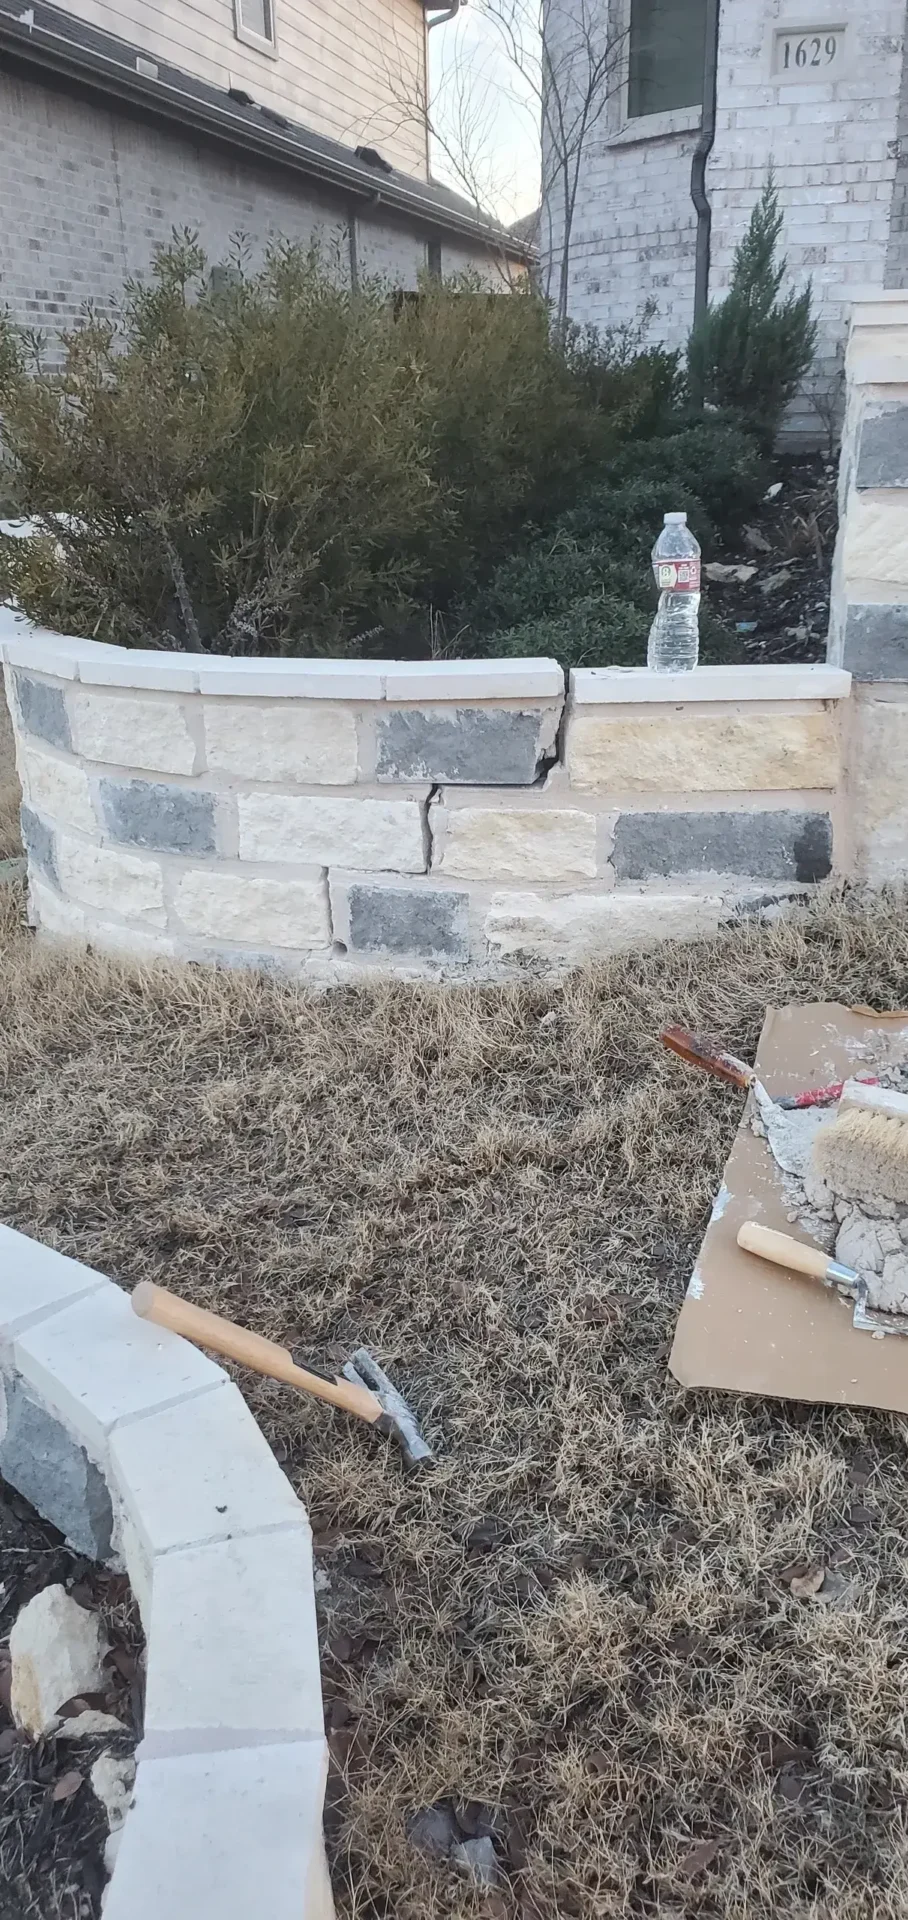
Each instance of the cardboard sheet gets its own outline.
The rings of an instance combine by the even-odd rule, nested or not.
[[[750,1131],[748,1102],[679,1318],[669,1364],[681,1385],[908,1412],[908,1336],[873,1337],[852,1328],[852,1305],[819,1282],[791,1274],[737,1248],[738,1226],[750,1219],[808,1242],[811,1236],[787,1215],[792,1208],[767,1143]],[[756,1058],[756,1070],[771,1094],[793,1093],[869,1071],[908,1045],[908,1012],[892,1016],[855,1012],[834,1003],[769,1009]]]

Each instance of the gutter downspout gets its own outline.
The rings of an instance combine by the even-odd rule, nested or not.
[[[699,138],[693,155],[691,173],[691,194],[697,217],[693,326],[697,326],[708,310],[709,286],[711,258],[711,207],[706,192],[706,172],[708,160],[714,144],[716,128],[718,51],[720,0],[706,0],[703,100]],[[702,408],[703,394],[694,394],[695,405]]]
[[[427,29],[429,30],[452,19],[459,13],[462,5],[466,4],[466,0],[453,0],[446,10],[436,13],[430,18],[427,11],[426,19]]]

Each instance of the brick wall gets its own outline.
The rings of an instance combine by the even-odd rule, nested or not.
[[[333,268],[345,279],[350,273],[349,209],[342,199],[256,160],[242,161],[230,152],[144,118],[113,111],[73,92],[0,71],[0,179],[16,184],[14,213],[8,194],[0,227],[0,296],[19,323],[50,335],[73,322],[87,299],[105,307],[120,291],[126,276],[146,274],[157,245],[168,243],[174,227],[196,230],[211,261],[228,260],[236,233],[247,235],[249,264],[258,264],[269,240],[279,235],[306,245],[318,237]],[[356,213],[356,239],[360,272],[385,276],[399,286],[413,287],[426,263],[426,234],[393,215]],[[458,258],[489,266],[483,250],[458,247]]]
[[[844,0],[831,10],[778,0],[721,0],[717,131],[707,184],[713,208],[713,297],[726,289],[733,255],[772,162],[785,218],[784,242],[795,284],[813,283],[821,330],[816,379],[828,389],[844,344],[849,288],[894,282],[905,263],[895,237],[908,202],[908,172],[901,173],[902,214],[892,209],[900,115],[907,112],[904,73],[905,0]],[[623,123],[623,94],[619,90],[585,157],[573,233],[570,303],[574,318],[603,325],[634,318],[649,297],[658,303],[652,335],[671,346],[684,345],[692,318],[695,222],[690,199],[690,162],[696,135],[688,129],[639,138],[644,122]],[[845,25],[845,56],[836,80],[782,80],[771,75],[773,35],[788,22],[805,23],[812,17]],[[792,420],[796,432],[818,428],[817,417],[806,404]],[[552,209],[555,254],[560,244],[558,205]],[[698,121],[697,110],[676,116],[678,127]]]
[[[908,287],[908,32],[906,32],[902,66],[902,77],[897,134],[898,155],[891,208],[890,227],[884,282],[885,288],[900,289]]]

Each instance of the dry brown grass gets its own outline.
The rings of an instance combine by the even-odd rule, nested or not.
[[[327,1361],[366,1337],[404,1386],[442,1460],[434,1478],[412,1481],[368,1432],[264,1382],[242,1382],[311,1512],[322,1570],[325,1686],[336,1772],[329,1826],[339,1913],[347,1920],[461,1920],[477,1911],[528,1920],[666,1915],[736,1920],[904,1920],[908,1910],[905,1585],[908,1500],[903,1421],[881,1415],[682,1392],[666,1372],[667,1343],[740,1107],[736,1098],[662,1054],[653,1036],[666,1017],[717,1030],[742,1055],[753,1049],[767,1002],[833,997],[891,1007],[908,1004],[905,901],[894,899],[870,911],[830,898],[805,925],[744,926],[720,942],[622,959],[553,987],[438,992],[402,986],[317,1000],[264,980],[68,959],[33,946],[11,914],[0,937],[0,1216],[130,1283],[156,1279]],[[496,1897],[480,1896],[412,1848],[404,1824],[412,1810],[445,1799],[497,1809],[508,1876]],[[820,1561],[835,1571],[833,1604],[792,1598],[784,1570]]]
[[[1,678],[0,679],[0,861],[21,852],[19,825],[20,790],[16,772],[13,733]]]

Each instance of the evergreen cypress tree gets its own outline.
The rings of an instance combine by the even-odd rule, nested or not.
[[[775,258],[784,223],[771,170],[735,255],[728,297],[710,309],[691,335],[687,352],[691,386],[708,404],[738,410],[764,441],[773,441],[784,412],[812,363],[817,335],[810,288],[780,298],[787,267],[785,258]]]

